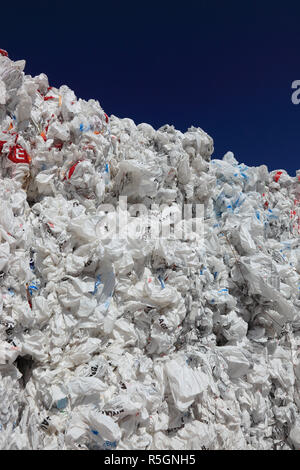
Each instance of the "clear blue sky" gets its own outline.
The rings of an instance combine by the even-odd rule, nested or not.
[[[43,72],[48,75],[50,83],[55,86],[66,84],[72,88],[78,97],[97,99],[108,114],[132,118],[136,123],[147,122],[157,128],[168,122],[184,132],[191,125],[200,126],[215,139],[215,158],[221,158],[226,151],[232,150],[239,161],[251,165],[267,164],[270,169],[285,168],[292,176],[299,167],[300,143],[300,107],[291,103],[291,83],[300,78],[300,1],[226,1],[204,0],[176,2],[166,1],[103,1],[75,2],[54,0],[39,2],[18,2],[1,4],[0,48],[6,49],[14,60],[27,59],[26,73],[33,75]]]

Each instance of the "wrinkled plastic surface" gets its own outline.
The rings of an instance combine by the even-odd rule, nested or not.
[[[211,160],[213,141],[202,129],[192,127],[184,134],[167,125],[156,131],[148,124],[137,125],[130,119],[108,118],[97,101],[78,99],[67,86],[50,87],[45,74],[33,77],[24,74],[24,61],[13,62],[0,49],[0,449],[299,449],[300,315],[299,176],[292,178],[284,170],[269,172],[265,166],[251,168],[238,163],[230,151],[220,160]],[[138,239],[122,233],[122,239],[100,239],[110,215],[101,209],[100,203],[117,203],[119,196],[127,196],[129,203],[167,203],[178,211],[183,203],[205,204],[204,236],[202,240],[154,240],[143,235]],[[136,217],[127,214],[132,224],[138,219],[144,231],[146,226],[142,213]]]

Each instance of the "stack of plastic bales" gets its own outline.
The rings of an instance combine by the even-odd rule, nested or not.
[[[97,101],[78,99],[67,86],[51,87],[45,74],[33,77],[24,74],[25,61],[14,62],[0,50],[0,449],[300,449],[299,413],[300,347],[300,222],[299,218],[300,172],[292,178],[284,170],[268,172],[267,166],[251,167],[238,163],[230,151],[220,160],[211,160],[213,141],[202,129],[191,127],[185,134],[167,125],[156,131],[148,124],[137,125],[130,119],[108,118]],[[185,237],[155,237],[149,230],[149,220],[157,220],[163,226],[170,212],[180,214],[184,206],[203,207],[202,231]],[[127,198],[126,225],[121,225],[117,236],[105,236],[112,223],[112,208],[120,209],[123,198]]]

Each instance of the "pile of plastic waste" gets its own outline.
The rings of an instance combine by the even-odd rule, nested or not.
[[[150,125],[106,115],[96,100],[79,100],[67,86],[51,87],[45,74],[34,77],[24,74],[25,61],[13,61],[0,49],[0,449],[300,449],[300,356],[298,352],[300,347],[300,172],[292,178],[284,170],[268,172],[267,166],[251,167],[238,163],[230,151],[220,160],[211,160],[213,141],[202,129],[193,127],[183,134],[167,124],[156,131]],[[155,237],[149,230],[149,220],[159,222],[162,228],[169,213],[181,213],[183,205],[192,208],[191,222],[196,206],[203,207],[202,231],[185,237]],[[126,224],[120,224],[118,236],[111,236],[113,207],[119,209],[125,199]]]

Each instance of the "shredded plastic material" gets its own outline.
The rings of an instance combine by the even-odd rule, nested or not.
[[[82,101],[66,86],[50,87],[45,74],[34,77],[24,74],[25,61],[11,61],[6,51],[0,50],[0,449],[300,449],[299,415],[300,347],[300,252],[299,236],[300,171],[292,178],[284,170],[268,172],[267,166],[251,167],[238,163],[230,151],[220,160],[212,159],[213,141],[202,129],[193,127],[183,134],[167,124],[156,131],[150,125],[106,115],[96,100]],[[203,237],[161,239],[147,236],[147,217],[160,218],[163,226],[166,212],[159,215],[152,204],[165,204],[177,214],[185,204],[205,206]],[[129,205],[142,204],[150,210],[146,216],[141,209],[126,212],[129,227],[140,225],[140,237],[121,229],[121,238],[102,237],[111,221],[111,214],[102,204],[119,206],[121,196],[126,196]]]

